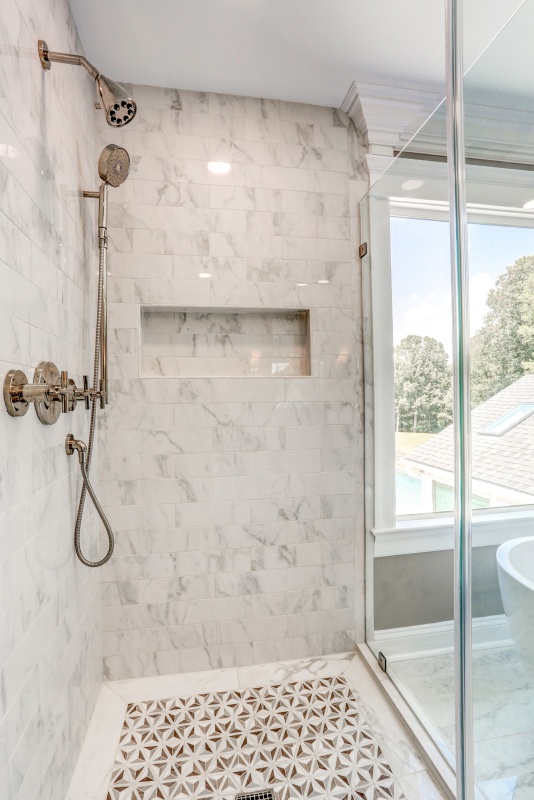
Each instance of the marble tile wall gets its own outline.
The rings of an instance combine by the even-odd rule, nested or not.
[[[347,650],[363,637],[363,529],[361,421],[362,395],[358,201],[367,185],[359,141],[347,115],[333,109],[266,100],[134,86],[139,112],[134,122],[114,137],[132,153],[131,177],[119,190],[110,190],[110,340],[111,404],[101,421],[100,495],[118,536],[115,556],[102,570],[105,675],[110,679],[246,665]],[[176,377],[164,359],[152,365],[154,376],[141,378],[139,344],[140,308],[157,306],[311,310],[311,377]],[[219,176],[206,169],[210,160],[230,162],[231,171]],[[102,146],[107,140],[101,117],[97,116]]]
[[[101,683],[100,585],[98,575],[76,562],[72,542],[76,499],[79,488],[78,465],[65,456],[64,439],[69,430],[85,438],[88,420],[83,409],[62,417],[55,426],[42,426],[32,408],[24,418],[12,419],[0,402],[0,760],[0,797],[4,800],[55,800],[64,797]],[[44,73],[37,54],[37,38],[45,38],[54,49],[78,52],[81,47],[66,0],[1,0],[0,15],[0,379],[10,368],[22,368],[30,379],[38,362],[50,359],[77,379],[90,368],[92,347],[96,258],[94,251],[94,208],[80,196],[83,188],[95,188],[97,178],[93,120],[94,84],[84,71],[59,65]],[[86,547],[91,553],[91,534],[96,546],[97,528],[89,518],[85,530]]]

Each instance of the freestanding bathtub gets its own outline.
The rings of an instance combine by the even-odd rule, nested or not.
[[[510,624],[512,635],[521,657],[529,668],[534,671],[534,537],[513,539],[500,546],[497,551],[497,562],[499,583],[505,614]]]

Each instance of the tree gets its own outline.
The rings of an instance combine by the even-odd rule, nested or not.
[[[473,405],[477,406],[529,372],[534,372],[534,256],[525,256],[520,258],[499,277],[494,288],[489,292],[487,301],[488,310],[481,329],[471,340],[471,380]]]
[[[431,337],[414,335],[409,335],[401,340],[395,349],[395,407],[397,431],[426,432],[437,433],[452,421],[452,369],[449,364],[447,354],[442,343]]]

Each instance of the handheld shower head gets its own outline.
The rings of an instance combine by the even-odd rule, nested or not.
[[[82,56],[50,51],[44,40],[39,40],[38,49],[40,60],[44,70],[51,69],[51,61],[83,66],[95,80],[106,115],[106,120],[111,127],[120,127],[130,122],[135,116],[137,109],[136,103],[129,95],[124,86],[111,80],[102,74]]]
[[[123,148],[113,144],[109,144],[104,148],[99,158],[98,167],[100,178],[106,183],[113,187],[118,187],[125,181],[129,174],[130,160],[128,152]]]

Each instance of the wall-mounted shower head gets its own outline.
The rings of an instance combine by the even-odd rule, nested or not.
[[[124,86],[115,82],[100,73],[96,79],[98,90],[106,113],[106,117],[108,124],[114,127],[119,127],[128,123],[132,120],[136,113],[137,108],[135,102],[128,94]]]
[[[113,144],[109,144],[104,148],[99,158],[98,167],[100,178],[106,183],[114,187],[120,186],[128,177],[130,165],[130,160],[128,152],[123,148]]]
[[[114,127],[120,127],[130,122],[135,116],[137,109],[136,103],[129,95],[124,86],[111,80],[102,74],[82,56],[49,51],[47,44],[44,40],[39,40],[38,45],[39,58],[44,69],[49,70],[52,62],[64,63],[83,66],[95,80],[104,108],[108,124]]]

